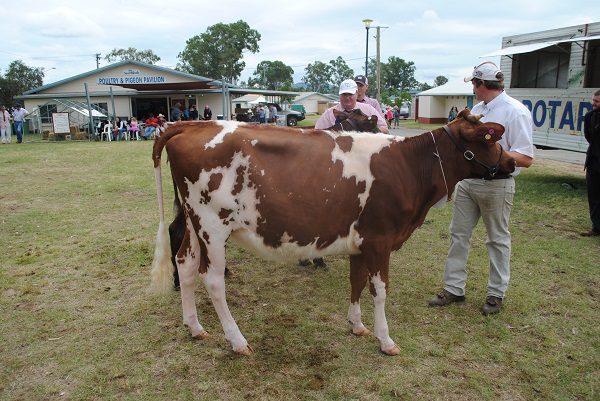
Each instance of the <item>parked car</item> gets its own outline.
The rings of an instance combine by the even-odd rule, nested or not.
[[[305,119],[305,113],[300,111],[292,110],[291,108],[283,110],[281,106],[277,103],[268,103],[267,106],[275,105],[277,112],[278,125],[281,121],[285,121],[285,125],[290,126],[297,126],[298,122]]]
[[[400,118],[407,119],[409,118],[409,108],[404,106],[399,109],[400,113]]]

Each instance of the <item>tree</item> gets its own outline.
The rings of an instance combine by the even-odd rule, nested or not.
[[[412,89],[417,87],[418,83],[414,77],[416,69],[414,62],[410,61],[409,62],[394,56],[390,56],[388,59],[388,63],[383,63],[381,70],[382,77],[381,78],[382,92],[386,91],[387,94],[391,88],[396,88],[401,93],[406,90]]]
[[[435,78],[433,85],[434,87],[441,86],[447,83],[449,79],[444,76],[439,76]]]
[[[250,28],[246,22],[240,20],[234,23],[228,24],[219,23],[209,27],[205,33],[193,37],[186,41],[186,48],[177,56],[181,61],[176,68],[181,71],[215,79],[225,78],[229,83],[235,83],[240,76],[245,67],[245,62],[241,61],[246,50],[256,54],[259,50],[258,43],[262,37],[259,32]]]
[[[104,58],[108,63],[112,63],[121,61],[125,60],[129,60],[141,62],[149,64],[154,64],[159,61],[160,61],[160,57],[154,54],[152,50],[148,49],[148,50],[139,51],[134,48],[130,47],[127,49],[120,49],[114,48],[111,52],[107,54]]]
[[[264,61],[259,63],[253,75],[257,76],[257,79],[249,78],[248,82],[248,86],[253,88],[256,87],[262,89],[275,90],[279,90],[279,88],[286,84],[291,84],[293,81],[293,76],[294,70],[280,61]]]
[[[338,56],[338,58],[334,60],[330,60],[331,72],[331,84],[335,87],[339,87],[342,81],[354,78],[354,70],[350,68],[342,57]]]
[[[301,79],[305,84],[307,90],[324,93],[329,93],[331,89],[332,66],[330,64],[326,64],[320,61],[316,61],[311,64],[309,63],[305,69],[305,76]]]
[[[42,68],[26,66],[21,60],[15,60],[9,64],[9,65],[4,76],[0,76],[0,102],[8,108],[15,103],[14,97],[19,95],[29,90],[39,87],[43,85],[44,72]]]

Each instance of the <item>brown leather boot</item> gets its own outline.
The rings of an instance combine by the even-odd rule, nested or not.
[[[490,296],[486,296],[486,300],[481,309],[482,314],[486,316],[491,314],[495,314],[499,312],[500,311],[502,307],[502,303],[503,299],[498,297]]]
[[[464,302],[465,300],[465,296],[461,296],[455,295],[444,289],[443,291],[434,298],[430,300],[429,305],[437,307],[438,306],[445,306],[449,305],[453,303]]]

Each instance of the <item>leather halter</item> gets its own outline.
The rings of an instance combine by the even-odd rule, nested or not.
[[[484,179],[489,180],[493,179],[495,175],[499,172],[500,165],[504,151],[500,145],[500,153],[499,158],[495,166],[490,166],[482,162],[477,159],[472,151],[465,148],[461,142],[454,134],[447,124],[442,127],[444,130],[452,140],[460,151],[462,151],[464,156],[466,160],[470,161],[474,161],[481,166],[487,170],[488,174]]]
[[[340,130],[341,132],[350,131],[360,131],[358,127],[355,122],[351,119],[349,118],[345,118],[347,119],[342,120],[333,126],[333,127],[337,127],[339,124]],[[370,132],[372,132],[376,133],[381,132],[377,126],[378,125],[374,125]],[[343,124],[344,122],[346,122],[350,125],[351,129],[346,128],[345,130]],[[337,131],[339,130],[332,128],[331,127],[332,130]],[[370,117],[367,118],[371,121]]]

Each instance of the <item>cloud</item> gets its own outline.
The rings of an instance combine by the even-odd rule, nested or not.
[[[90,38],[100,35],[103,31],[97,22],[86,16],[70,8],[62,7],[46,11],[34,12],[25,14],[24,19],[25,24],[34,27],[39,27],[39,34],[46,37],[55,38],[81,38],[85,37]]]

